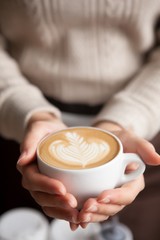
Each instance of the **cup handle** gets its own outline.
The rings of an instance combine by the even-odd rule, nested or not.
[[[124,173],[122,177],[121,184],[119,185],[123,185],[123,184],[133,180],[135,179],[144,173],[146,167],[145,166],[144,162],[142,160],[137,154],[133,153],[123,153],[123,157],[122,155],[124,166]],[[126,167],[131,163],[138,163],[138,168],[135,170],[129,173],[125,173]]]

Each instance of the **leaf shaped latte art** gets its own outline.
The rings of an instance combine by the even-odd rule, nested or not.
[[[89,163],[90,164],[94,163],[104,158],[108,153],[110,149],[109,145],[104,141],[100,140],[97,142],[92,139],[85,140],[83,137],[76,133],[71,132],[67,132],[65,136],[66,136],[66,140],[59,140],[52,143],[51,144],[49,148],[50,154],[59,161],[65,164],[70,165],[77,165],[82,167],[86,167]]]

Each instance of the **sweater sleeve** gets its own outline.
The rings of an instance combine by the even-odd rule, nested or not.
[[[31,115],[35,112],[40,111],[45,111],[50,112],[59,117],[61,115],[59,110],[55,107],[50,104],[44,97],[40,90],[35,86],[29,83],[29,81],[24,77],[19,68],[16,62],[5,50],[4,46],[4,42],[2,38],[0,38],[0,134],[5,137],[16,141],[21,142],[24,134],[26,124]]]
[[[126,87],[113,96],[110,100],[104,107],[94,121],[95,122],[99,121],[104,120],[115,122],[126,128],[132,129],[136,134],[149,140],[153,138],[160,129],[160,49],[158,48],[150,54],[148,61],[144,64],[140,72],[128,83]]]

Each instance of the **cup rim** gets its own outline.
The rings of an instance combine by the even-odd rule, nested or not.
[[[74,172],[78,173],[89,171],[93,171],[97,169],[101,168],[107,165],[107,166],[112,164],[119,156],[119,155],[123,153],[123,146],[119,138],[115,135],[109,131],[107,130],[102,129],[95,127],[89,126],[75,126],[73,127],[69,127],[65,129],[59,130],[55,132],[52,132],[43,137],[39,142],[37,146],[36,152],[37,160],[37,161],[42,163],[42,164],[51,168],[52,169],[58,170],[60,172]],[[95,167],[80,169],[69,169],[61,168],[51,165],[46,162],[40,157],[39,150],[40,145],[43,141],[51,136],[64,131],[68,129],[78,129],[76,128],[81,129],[91,129],[103,132],[113,137],[117,142],[119,146],[119,149],[116,156],[114,158],[107,162],[101,165]]]

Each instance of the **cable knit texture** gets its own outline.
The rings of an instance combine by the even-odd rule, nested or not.
[[[45,100],[43,94],[68,103],[83,103],[94,105],[101,103],[105,103],[104,109],[95,117],[94,122],[102,120],[110,120],[118,123],[125,127],[130,127],[140,136],[150,139],[160,130],[160,113],[159,109],[160,95],[160,50],[150,51],[156,39],[155,26],[160,10],[160,0],[154,0],[41,0],[0,0],[0,29],[1,33],[0,50],[0,133],[5,137],[21,141],[23,137],[27,121],[35,111],[48,111],[60,117],[60,111]],[[145,53],[150,52],[148,60],[144,60]]]

